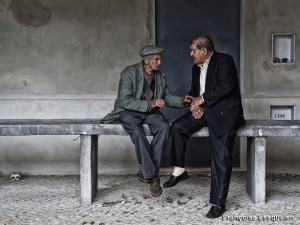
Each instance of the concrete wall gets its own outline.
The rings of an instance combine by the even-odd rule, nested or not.
[[[126,66],[139,61],[138,51],[143,45],[155,42],[154,23],[154,0],[23,0],[0,0],[0,119],[49,118],[100,118],[111,110],[116,96],[120,71]],[[297,19],[300,5],[299,0],[242,0],[241,15],[241,83],[246,119],[270,119],[270,105],[296,105],[295,119],[300,119],[299,104],[300,71],[299,64],[299,43],[300,24]],[[72,136],[44,137],[0,137],[0,175],[17,171],[26,174],[79,174],[79,140]],[[103,173],[135,173],[138,167],[135,157],[133,145],[128,137],[99,137],[99,170]],[[292,173],[299,174],[300,166],[299,139],[267,139],[267,172]],[[296,59],[293,65],[274,66],[271,62],[271,36],[273,32],[289,32],[296,34]],[[245,160],[245,149],[242,150],[242,165]]]
[[[300,120],[300,62],[299,58],[300,52],[300,36],[300,26],[299,19],[300,1],[296,0],[267,0],[263,1],[257,0],[242,0],[241,17],[241,86],[244,104],[245,113],[246,119],[270,119],[270,105],[295,106],[295,119]],[[299,150],[300,138],[271,138],[267,140],[267,172],[286,173],[300,173],[300,152]],[[272,33],[293,33],[296,35],[295,54],[296,56],[294,64],[284,65],[285,64],[277,65],[272,63]]]
[[[71,0],[0,0],[0,119],[48,118],[100,118],[112,110],[117,91],[120,72],[128,65],[141,60],[138,53],[141,47],[154,42],[154,0]],[[43,137],[0,137],[0,174],[9,174],[16,171],[26,174],[79,174],[79,140],[72,136]],[[137,167],[133,146],[128,137],[100,137],[99,164],[100,171],[113,173],[136,171]]]

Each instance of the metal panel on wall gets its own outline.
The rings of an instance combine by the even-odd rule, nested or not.
[[[234,59],[239,73],[240,58],[240,0],[156,0],[156,44],[165,49],[162,61],[161,70],[165,75],[168,81],[169,88],[176,94],[182,96],[189,92],[191,83],[191,70],[193,63],[189,49],[189,41],[195,37],[204,34],[211,36],[214,42],[216,51],[228,53],[232,55]],[[186,166],[210,166],[211,150],[211,144],[209,138],[191,138],[188,144],[187,149]],[[183,114],[185,110],[166,108],[162,111],[168,119],[174,120]],[[234,166],[239,166],[239,147],[237,141],[234,152]],[[164,156],[163,165],[169,165],[170,154],[167,149]]]

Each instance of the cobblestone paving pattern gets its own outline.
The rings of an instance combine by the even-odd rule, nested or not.
[[[191,174],[190,178],[173,188],[163,190],[163,194],[159,197],[152,197],[149,191],[149,185],[138,181],[136,175],[99,175],[98,194],[91,206],[80,206],[79,198],[80,194],[80,184],[79,176],[25,176],[19,181],[13,181],[7,176],[0,177],[0,225],[25,225],[29,224],[38,225],[78,225],[90,224],[101,225],[117,225],[121,224],[148,225],[187,225],[210,224],[300,224],[300,176],[292,175],[268,175],[266,179],[267,183],[267,204],[254,205],[246,193],[246,172],[234,172],[232,176],[226,211],[223,217],[212,220],[204,217],[211,206],[208,204],[210,184],[209,174]],[[161,175],[161,183],[167,180],[169,175]]]

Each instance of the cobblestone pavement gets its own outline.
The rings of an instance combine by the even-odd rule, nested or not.
[[[300,224],[300,176],[286,175],[267,175],[267,203],[262,205],[254,205],[246,193],[246,172],[234,172],[232,177],[226,209],[224,216],[213,220],[204,217],[211,206],[208,204],[210,184],[210,178],[208,174],[191,174],[190,178],[173,188],[163,190],[163,194],[159,197],[152,197],[149,192],[149,185],[138,181],[136,175],[100,175],[98,187],[99,192],[91,206],[80,206],[79,198],[80,194],[79,184],[79,176],[25,176],[19,181],[11,181],[9,176],[0,177],[0,224],[14,225],[33,224],[41,225],[48,224],[76,224],[81,225],[86,224],[105,225],[134,224],[153,225],[151,224],[172,225],[224,224]],[[168,175],[161,175],[161,182],[168,180]]]

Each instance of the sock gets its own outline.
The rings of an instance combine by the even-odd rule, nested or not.
[[[175,165],[174,170],[172,174],[173,175],[176,177],[179,176],[184,172],[185,172],[185,168],[180,167],[176,167]]]

